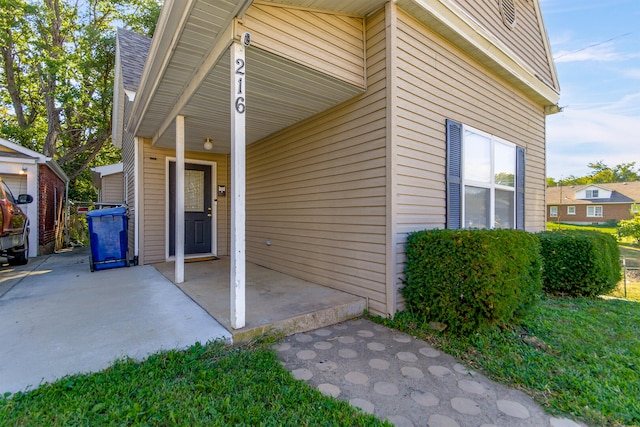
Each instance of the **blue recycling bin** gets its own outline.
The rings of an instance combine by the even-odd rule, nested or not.
[[[91,271],[113,268],[129,266],[128,253],[128,242],[127,225],[128,219],[125,206],[113,208],[94,210],[87,213],[87,218],[89,230],[91,251],[90,264]]]

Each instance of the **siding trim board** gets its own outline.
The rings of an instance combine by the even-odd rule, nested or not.
[[[397,71],[394,65],[397,48],[397,8],[394,3],[388,2],[385,7],[386,33],[386,81],[387,111],[386,126],[387,130],[386,141],[386,184],[387,198],[386,203],[387,207],[386,216],[387,237],[386,242],[386,257],[385,261],[386,267],[385,289],[386,297],[386,315],[392,317],[396,311],[398,296],[398,276],[396,260],[397,213],[396,200],[398,192],[396,183],[397,165],[397,150],[395,142],[395,136],[398,132],[398,121],[393,119],[397,116],[398,100],[396,93]]]

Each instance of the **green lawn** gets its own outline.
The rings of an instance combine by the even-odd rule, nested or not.
[[[605,224],[601,225],[578,225],[561,223],[553,222],[547,222],[546,225],[547,230],[569,230],[573,229],[584,230],[595,230],[604,232],[616,235],[616,227],[609,225]]]
[[[377,320],[428,341],[496,380],[525,390],[552,413],[569,414],[596,426],[640,426],[640,303],[620,300],[588,299],[545,299],[516,327],[462,337],[438,333],[417,322],[408,313],[402,313],[393,320]]]
[[[27,393],[18,393],[8,398],[0,398],[0,426],[257,426],[389,426],[371,415],[366,415],[343,402],[323,395],[303,382],[297,380],[281,366],[277,357],[266,342],[253,347],[235,348],[216,343],[205,346],[196,345],[186,351],[172,351],[158,354],[141,363],[124,359],[101,373],[71,376]]]

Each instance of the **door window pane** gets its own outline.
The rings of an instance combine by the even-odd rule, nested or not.
[[[465,131],[464,148],[464,177],[465,181],[473,181],[487,183],[491,183],[491,139],[486,137],[469,131]]]
[[[185,212],[204,212],[204,180],[205,172],[201,170],[185,170]]]
[[[514,191],[500,190],[496,189],[495,194],[495,221],[494,228],[514,228]]]
[[[465,188],[465,211],[464,215],[465,221],[465,228],[490,228],[490,189],[467,186]]]
[[[515,159],[515,147],[498,142],[496,142],[494,147],[495,153],[495,184],[513,187],[515,186],[515,174],[516,170]]]

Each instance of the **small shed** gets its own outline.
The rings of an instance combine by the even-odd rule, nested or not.
[[[62,246],[64,226],[64,207],[67,197],[69,178],[53,159],[42,154],[4,139],[0,137],[0,174],[16,197],[20,194],[29,194],[33,196],[33,203],[21,206],[29,218],[30,225],[29,246],[29,257],[52,253],[57,248]]]
[[[98,202],[104,205],[120,205],[124,204],[124,185],[123,162],[91,168],[92,180],[93,184],[98,192]]]

